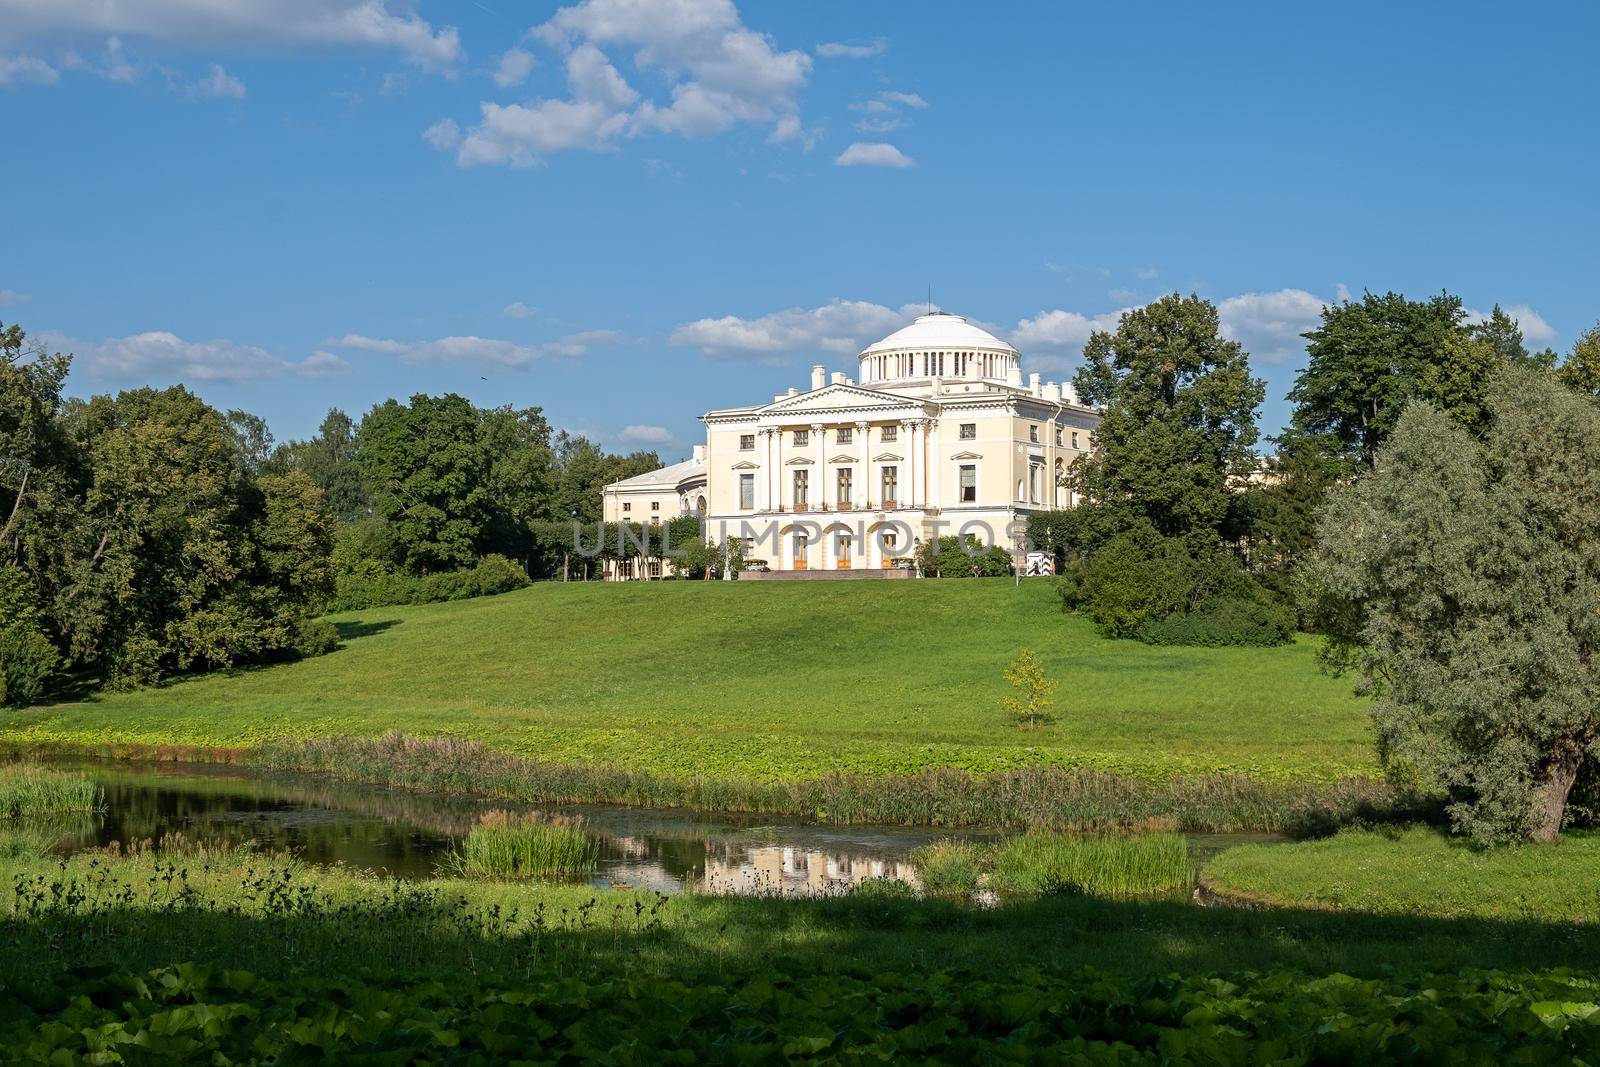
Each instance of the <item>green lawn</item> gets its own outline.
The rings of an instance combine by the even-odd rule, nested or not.
[[[1591,925],[1600,920],[1600,837],[1592,833],[1565,833],[1557,844],[1511,846],[1484,851],[1432,828],[1415,827],[1374,831],[1346,830],[1328,839],[1277,846],[1245,846],[1221,852],[1207,867],[1204,875],[1213,889],[1230,897],[1281,907],[1319,907],[1361,912],[1504,920],[1574,921]]]
[[[245,746],[270,738],[375,734],[395,727],[409,734],[455,734],[548,760],[616,763],[667,774],[752,778],[805,777],[832,770],[898,774],[946,764],[984,770],[1039,763],[1080,765],[1146,777],[1231,770],[1273,780],[1320,780],[1375,773],[1364,710],[1348,681],[1319,674],[1311,639],[1277,649],[1180,649],[1101,639],[1086,620],[1061,614],[1050,584],[996,580],[775,583],[545,584],[502,596],[447,604],[379,609],[336,616],[347,645],[329,656],[290,665],[197,678],[170,686],[0,716],[0,742]],[[1003,666],[1024,647],[1035,649],[1058,685],[1056,721],[1035,733],[1010,725],[1000,707]]]

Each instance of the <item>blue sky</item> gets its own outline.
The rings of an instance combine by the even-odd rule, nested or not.
[[[1364,289],[1459,293],[1470,308],[1514,307],[1531,342],[1563,350],[1600,316],[1599,4],[1408,4],[723,4],[708,0],[588,0],[574,5],[372,0],[132,0],[114,9],[91,0],[0,0],[0,121],[11,156],[0,177],[8,253],[0,269],[0,316],[79,354],[70,388],[80,394],[182,380],[214,403],[263,414],[281,439],[310,433],[330,405],[358,415],[387,396],[455,390],[482,404],[542,405],[553,422],[619,447],[657,447],[674,458],[701,434],[697,414],[805,384],[812,361],[854,373],[853,352],[897,326],[926,296],[1009,337],[1048,379],[1070,374],[1088,331],[1164,291],[1195,291],[1216,301],[1270,387],[1264,422],[1276,426],[1319,303]]]

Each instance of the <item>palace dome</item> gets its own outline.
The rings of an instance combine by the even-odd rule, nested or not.
[[[959,315],[938,311],[919,316],[911,323],[866,348],[860,355],[859,380],[863,383],[930,377],[985,379],[993,381],[1016,380],[1020,374],[1020,355],[1014,347]]]

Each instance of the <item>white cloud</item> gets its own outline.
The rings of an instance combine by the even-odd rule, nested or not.
[[[246,92],[245,85],[241,80],[230,74],[219,64],[214,63],[210,65],[208,76],[188,83],[184,87],[185,94],[192,99],[242,99]]]
[[[31,298],[29,294],[25,294],[11,289],[0,289],[0,307],[7,307],[19,305],[27,301]]]
[[[811,58],[800,51],[777,51],[768,37],[744,26],[731,0],[585,0],[560,10],[527,34],[565,54],[569,97],[506,105],[488,101],[480,103],[480,120],[468,130],[457,151],[457,164],[531,166],[556,153],[571,150],[610,151],[622,140],[658,132],[705,138],[744,124],[772,124],[775,141],[803,140],[797,96],[810,75]],[[645,99],[618,71],[606,49],[630,52],[634,68],[660,76],[666,84],[665,96]]]
[[[395,51],[428,70],[452,67],[463,57],[458,32],[452,27],[435,28],[414,13],[391,11],[387,0],[204,0],[142,0],[117,4],[101,0],[0,0],[0,40],[54,39],[116,35],[173,46],[193,48],[276,45],[286,46],[355,47]]]
[[[901,327],[923,311],[923,305],[907,305],[897,310],[872,302],[836,300],[815,309],[793,308],[750,319],[733,316],[701,319],[678,326],[669,338],[673,344],[697,348],[713,358],[750,358],[775,363],[784,355],[811,354],[853,355],[871,343]]]
[[[925,109],[930,106],[923,97],[914,93],[888,90],[880,92],[868,99],[854,102],[848,105],[850,110],[861,113],[867,116],[854,122],[854,127],[860,132],[883,134],[907,125],[903,112],[904,108]]]
[[[461,131],[457,123],[452,118],[445,118],[435,123],[424,130],[422,134],[423,139],[435,148],[442,150],[449,150],[460,144],[462,137]]]
[[[677,442],[675,435],[665,427],[652,425],[628,425],[616,436],[619,442],[628,444],[651,445],[671,445]]]
[[[817,45],[814,51],[817,56],[823,58],[865,59],[883,54],[887,48],[887,42],[881,38],[867,43],[828,42]]]
[[[1156,279],[1159,275],[1159,270],[1155,266],[1134,268],[1134,273],[1137,279],[1148,281]]]
[[[501,313],[503,316],[515,319],[527,319],[537,315],[537,309],[530,307],[520,300],[504,306]]]
[[[1502,311],[1516,321],[1523,335],[1525,343],[1531,346],[1546,345],[1557,336],[1558,331],[1545,320],[1541,315],[1526,304],[1502,306]],[[1465,320],[1471,326],[1487,321],[1491,313],[1467,308]]]
[[[97,342],[84,342],[48,332],[40,335],[51,349],[75,353],[76,361],[92,378],[118,382],[144,382],[153,378],[197,382],[239,383],[293,375],[322,379],[347,371],[350,367],[339,357],[320,351],[301,361],[287,360],[255,345],[245,345],[222,339],[192,342],[166,331],[151,331]]]
[[[462,363],[518,368],[548,357],[576,358],[585,355],[593,345],[619,342],[623,337],[613,331],[597,330],[572,334],[543,344],[522,344],[506,340],[467,335],[456,335],[430,340],[408,342],[391,339],[377,339],[351,333],[338,340],[328,342],[333,347],[379,352],[398,356],[404,363],[438,365]]]
[[[879,134],[889,133],[907,126],[906,120],[896,117],[888,117],[886,118],[867,118],[856,121],[852,126],[861,133]]]
[[[1342,282],[1337,284],[1336,289],[1336,300],[1341,303],[1349,302],[1351,298],[1351,292],[1347,286]]]
[[[877,98],[881,101],[892,104],[896,104],[917,109],[925,109],[930,106],[927,101],[918,94],[899,91],[886,91],[880,93]]]
[[[47,62],[27,54],[18,54],[8,56],[0,55],[0,88],[8,88],[24,85],[55,85],[59,79],[59,72]]]
[[[493,76],[494,83],[501,88],[507,88],[520,84],[526,80],[535,66],[534,55],[523,48],[512,48],[502,55],[498,67]]]
[[[1304,340],[1300,335],[1319,324],[1325,301],[1304,290],[1288,288],[1276,292],[1243,294],[1225,299],[1217,305],[1223,335],[1241,343],[1254,360],[1267,363],[1281,363],[1298,357],[1304,350]]]
[[[854,142],[833,160],[835,164],[841,166],[863,166],[897,168],[904,168],[914,166],[915,160],[904,154],[893,145],[879,142]]]
[[[1280,363],[1297,357],[1303,350],[1302,333],[1318,324],[1324,300],[1298,288],[1266,293],[1246,293],[1226,299],[1217,304],[1222,336],[1239,341],[1254,360],[1265,363]],[[1077,356],[1093,331],[1114,332],[1123,314],[1134,309],[1131,305],[1112,312],[1090,315],[1056,308],[1019,321],[1010,338],[1027,356],[1038,352],[1045,357],[1037,369],[1050,370],[1064,367],[1071,357]]]

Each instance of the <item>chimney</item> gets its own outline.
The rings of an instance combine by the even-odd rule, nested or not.
[[[1052,382],[1043,386],[1043,398],[1048,401],[1055,402],[1060,402],[1062,397],[1060,384]]]
[[[692,454],[692,461],[703,462],[706,458],[706,446],[702,444],[693,445]]]
[[[798,389],[794,387],[789,387],[786,394],[787,397],[793,397],[798,395]]]
[[[1071,382],[1062,382],[1063,398],[1066,403],[1077,405],[1081,403],[1076,393],[1075,388]]]
[[[1012,387],[1019,388],[1022,386],[1022,373],[1019,366],[1013,365],[1007,370],[1006,379],[1007,385]]]
[[[1036,396],[1041,396],[1041,373],[1034,372],[1029,375],[1029,391]]]
[[[844,384],[845,380],[845,376],[843,372],[832,372],[831,379],[832,384],[839,385]]]

